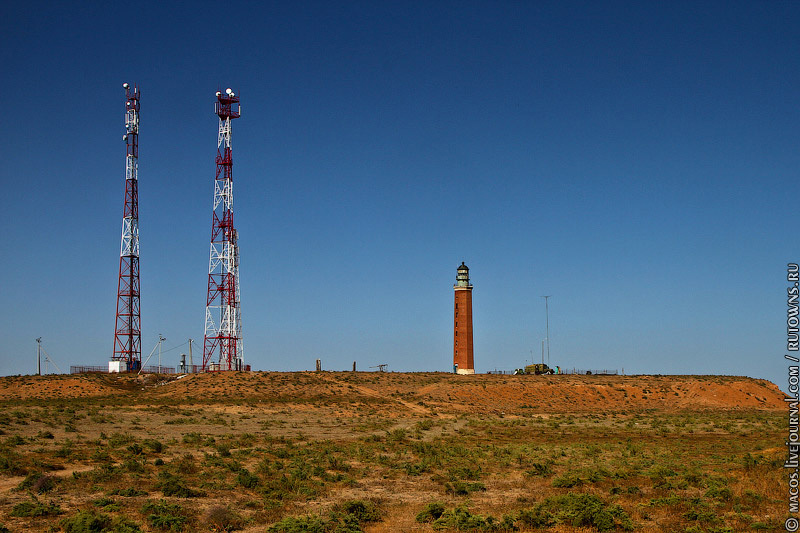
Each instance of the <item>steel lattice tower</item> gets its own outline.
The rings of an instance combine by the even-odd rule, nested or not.
[[[234,230],[234,267],[235,289],[236,329],[237,345],[237,359],[244,370],[243,346],[241,312],[240,293],[239,263],[240,261],[238,239],[238,230]]]
[[[239,98],[230,88],[223,93],[218,91],[214,110],[219,118],[218,142],[210,253],[203,361],[202,370],[243,370],[243,358],[241,338],[241,323],[238,274],[238,241],[234,223],[234,206],[232,164],[231,121],[240,117]]]
[[[122,228],[114,348],[112,360],[126,361],[128,371],[138,369],[141,364],[140,286],[139,263],[138,185],[138,143],[140,96],[138,86],[125,83],[125,117],[126,133],[123,138],[126,143],[126,159],[124,212]]]

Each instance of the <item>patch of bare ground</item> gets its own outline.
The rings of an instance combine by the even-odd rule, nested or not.
[[[644,531],[728,531],[777,530],[782,512],[783,394],[769,381],[729,376],[534,376],[325,372],[274,373],[256,372],[166,376],[89,375],[0,378],[0,524],[14,531],[56,530],[81,512],[125,522],[143,531],[197,531],[221,530],[209,517],[224,516],[241,531],[280,531],[293,518],[333,529],[347,501],[378,510],[381,519],[363,520],[358,527],[365,532],[433,531],[433,521],[417,521],[417,514],[434,501],[475,520],[477,530],[492,530],[490,516],[523,531],[577,532],[599,530],[597,524],[574,525],[569,507],[588,501],[614,515],[612,529]],[[547,517],[539,528],[524,520],[533,515]],[[25,516],[34,504],[45,515]]]

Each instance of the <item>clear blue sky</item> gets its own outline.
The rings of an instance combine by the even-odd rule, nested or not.
[[[550,298],[551,362],[567,367],[624,369],[626,373],[712,373],[750,375],[785,384],[785,264],[800,261],[798,213],[800,155],[800,5],[792,2],[403,2],[127,3],[5,2],[0,10],[2,73],[0,145],[3,219],[0,300],[0,374],[34,373],[36,336],[63,370],[73,364],[105,364],[112,352],[124,185],[123,82],[138,83],[142,91],[139,177],[143,350],[146,356],[162,333],[168,349],[192,337],[202,345],[217,129],[214,92],[231,86],[242,97],[242,118],[234,122],[234,168],[246,362],[264,370],[310,370],[319,357],[327,370],[388,363],[390,371],[451,370],[453,285],[458,264],[465,260],[473,280],[476,370],[511,369],[538,355],[545,332],[544,293]],[[183,347],[167,353],[164,361],[174,365]]]

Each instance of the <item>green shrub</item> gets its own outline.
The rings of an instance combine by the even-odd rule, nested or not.
[[[434,426],[434,424],[433,420],[427,419],[417,422],[416,427],[420,430],[424,431],[429,430]]]
[[[243,467],[237,474],[236,478],[236,482],[240,485],[246,488],[253,489],[259,485],[260,481],[259,477],[257,475],[253,474]]]
[[[17,453],[9,449],[0,449],[0,472],[10,475],[15,476],[23,475],[27,474],[27,469],[23,467],[20,461],[19,456]]]
[[[416,521],[421,523],[432,522],[439,518],[444,513],[446,509],[444,505],[438,502],[433,502],[426,505],[424,509],[416,515]]]
[[[270,527],[268,531],[274,533],[363,533],[363,524],[377,521],[381,519],[381,512],[373,502],[361,500],[350,500],[336,506],[329,514],[328,518],[310,515],[302,517],[287,517]]]
[[[90,471],[86,472],[74,472],[73,477],[77,479],[85,475],[94,482],[99,483],[109,481],[119,476],[117,468],[110,464],[102,464],[97,466]]]
[[[711,498],[717,499],[723,501],[728,501],[732,499],[733,495],[732,491],[727,487],[718,484],[714,484],[709,488],[705,494],[706,497]]]
[[[25,479],[18,485],[17,490],[30,490],[35,493],[42,494],[51,491],[59,480],[60,479],[55,476],[39,472],[35,472],[27,475]]]
[[[109,438],[108,442],[109,446],[115,448],[131,443],[135,441],[135,437],[129,434],[125,433],[126,434],[119,433],[115,433]]]
[[[145,496],[149,492],[132,487],[129,488],[121,489],[117,489],[111,492],[111,495],[116,495],[126,497],[130,497]]]
[[[553,514],[547,510],[541,507],[537,507],[532,509],[523,509],[518,514],[517,519],[520,524],[524,526],[536,528],[548,527],[555,524],[555,520]]]
[[[11,435],[4,442],[6,445],[15,446],[21,445],[25,443],[25,439],[22,437],[18,435]]]
[[[671,481],[668,478],[677,476],[677,472],[666,466],[659,465],[652,469],[649,474],[654,488],[659,488],[668,489],[672,487]]]
[[[121,511],[121,505],[112,498],[107,497],[103,497],[93,502],[95,506],[103,508],[106,512],[116,512]]]
[[[60,524],[65,533],[80,533],[101,532],[106,531],[111,524],[111,519],[108,515],[102,514],[98,514],[93,511],[81,511],[73,517],[62,520]]]
[[[547,519],[549,514],[555,522],[566,523],[574,527],[593,527],[601,531],[605,531],[620,528],[626,531],[633,531],[633,523],[627,514],[620,506],[608,504],[604,502],[596,496],[589,494],[582,494],[570,493],[565,495],[548,498],[533,510],[534,515]]]
[[[532,476],[543,476],[550,475],[552,472],[551,464],[547,463],[533,463],[531,469],[526,471],[526,474]]]
[[[372,522],[376,522],[381,520],[382,514],[376,504],[367,500],[349,500],[335,507],[335,511],[354,517],[360,524]]]
[[[418,476],[422,474],[430,471],[430,464],[426,461],[422,461],[418,463],[406,463],[403,467],[407,475],[412,476]]]
[[[460,506],[453,509],[447,510],[431,524],[434,530],[446,530],[453,529],[461,531],[477,530],[478,531],[512,531],[516,530],[511,517],[504,517],[503,521],[501,522],[491,516],[484,517],[479,515],[474,515],[464,506]]]
[[[229,445],[225,444],[218,444],[216,447],[218,453],[220,457],[229,457],[231,456],[230,447]]]
[[[14,506],[9,516],[16,517],[29,517],[52,516],[63,514],[63,511],[57,505],[53,504],[46,505],[37,501],[21,502]]]
[[[123,516],[118,516],[112,519],[111,527],[109,528],[107,533],[137,533],[141,532],[139,525],[135,522]]]
[[[449,469],[448,473],[451,481],[462,480],[479,480],[482,473],[480,467],[460,467],[458,468],[453,468]]]
[[[131,533],[140,532],[141,530],[137,524],[124,517],[117,517],[112,519],[110,516],[92,511],[88,511],[84,510],[71,517],[63,519],[60,523],[62,530],[66,533]]]
[[[311,516],[303,517],[287,517],[270,527],[268,531],[272,533],[326,533],[326,529],[327,525],[326,521],[319,517]]]
[[[68,439],[64,441],[62,446],[53,452],[53,456],[60,458],[68,458],[72,455],[73,451],[73,442]]]
[[[168,531],[183,531],[187,521],[183,508],[179,505],[169,503],[165,500],[161,500],[156,502],[151,501],[144,504],[141,512],[147,516],[147,520],[153,528]]]
[[[173,496],[187,498],[204,496],[203,492],[192,489],[185,486],[181,478],[163,471],[159,476],[159,481],[157,484],[157,488],[162,491],[164,496]]]
[[[142,446],[137,443],[133,443],[127,447],[127,451],[131,454],[135,456],[139,456],[143,454],[143,450]]]
[[[196,432],[192,432],[185,434],[182,438],[182,442],[186,444],[200,444],[203,440],[202,435]]]
[[[570,488],[584,484],[584,480],[580,478],[577,474],[573,473],[568,473],[564,475],[553,479],[552,484],[553,487],[562,488]]]
[[[162,453],[167,447],[161,442],[157,440],[153,439],[147,439],[143,441],[143,445],[148,448],[149,448],[151,452],[156,453]]]
[[[716,513],[705,505],[699,504],[689,509],[684,515],[685,518],[690,521],[694,521],[703,522],[711,524],[718,522],[719,519]]]
[[[133,458],[129,458],[124,461],[121,467],[124,470],[128,472],[139,473],[143,473],[145,470],[144,466],[143,461]]]

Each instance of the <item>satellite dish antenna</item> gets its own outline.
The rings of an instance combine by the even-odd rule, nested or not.
[[[232,92],[231,88],[227,88],[226,91],[227,94],[230,95],[231,95],[233,91]]]
[[[216,92],[216,96],[220,97],[219,96],[222,94],[220,93],[222,92],[218,91]]]
[[[129,86],[129,84],[128,83],[124,83],[123,86],[123,88],[127,89]]]

